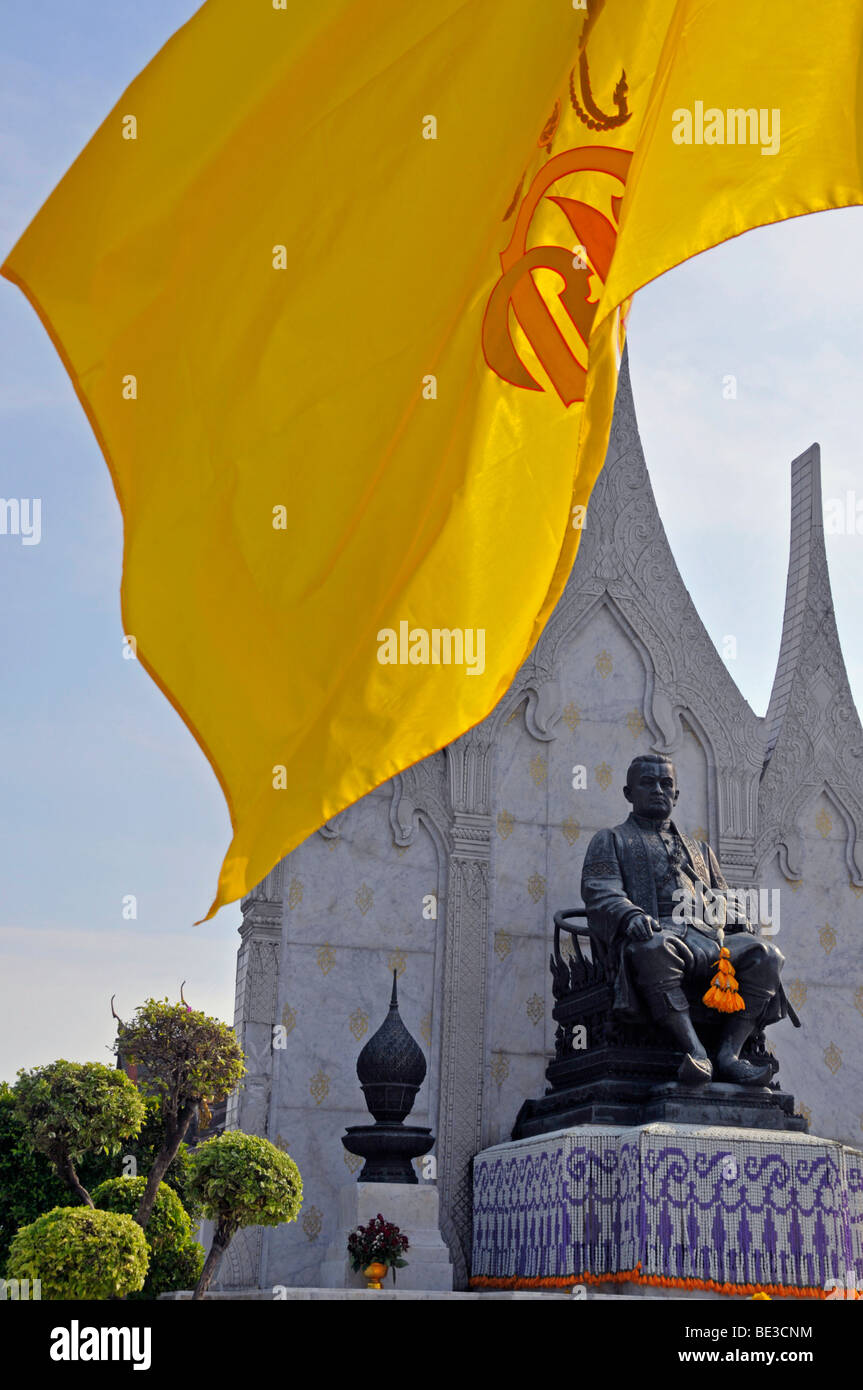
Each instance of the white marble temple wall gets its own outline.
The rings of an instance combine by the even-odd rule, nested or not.
[[[403,1020],[426,1052],[428,1072],[411,1115],[411,1123],[436,1125],[439,1059],[435,1036],[436,984],[440,970],[441,920],[422,916],[427,895],[441,896],[441,876],[436,847],[424,831],[401,853],[393,844],[389,818],[389,793],[371,794],[338,821],[338,835],[328,839],[315,834],[283,862],[283,928],[277,992],[271,1026],[246,1026],[250,1042],[266,1049],[272,1088],[268,1109],[262,1110],[256,1091],[240,1097],[238,1125],[265,1134],[291,1154],[303,1175],[304,1199],[299,1221],[263,1234],[262,1278],[265,1284],[290,1283],[314,1286],[335,1217],[339,1189],[357,1173],[361,1162],[342,1148],[341,1136],[348,1126],[369,1120],[356,1074],[356,1056],[387,1015],[394,968],[398,973],[399,1004]],[[272,1025],[284,1027],[284,1048],[268,1048]]]
[[[787,1020],[769,1032],[780,1062],[779,1078],[785,1088],[793,1092],[814,1133],[860,1146],[863,1132],[863,890],[850,882],[846,856],[847,828],[832,799],[819,792],[802,808],[797,823],[802,849],[800,879],[790,880],[781,872],[778,854],[759,873],[759,883],[780,893],[780,929],[773,939],[785,955],[784,986],[803,1026],[796,1031]]]

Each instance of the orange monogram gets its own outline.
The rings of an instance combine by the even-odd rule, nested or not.
[[[591,205],[572,198],[547,194],[567,217],[575,235],[580,255],[563,246],[527,246],[528,231],[537,207],[550,188],[563,177],[582,172],[605,172],[624,187],[633,152],[605,147],[582,147],[564,151],[547,161],[535,177],[521,203],[510,241],[500,258],[503,272],[488,300],[483,323],[482,342],[486,363],[496,374],[513,385],[532,390],[543,390],[520,359],[508,328],[510,303],[521,327],[565,406],[583,400],[587,373],[565,340],[535,283],[532,271],[542,267],[558,272],[564,283],[558,297],[582,340],[587,345],[598,302],[588,302],[591,270],[604,283],[607,277],[617,235],[617,219],[623,194],[610,198],[613,221]]]

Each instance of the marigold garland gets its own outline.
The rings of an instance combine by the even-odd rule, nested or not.
[[[568,1276],[525,1278],[516,1276],[506,1277],[474,1276],[470,1281],[470,1287],[477,1289],[523,1289],[564,1288],[579,1284],[592,1284],[631,1282],[643,1285],[715,1292],[730,1296],[737,1295],[752,1297],[759,1295],[819,1299],[827,1298],[827,1290],[809,1286],[793,1286],[777,1283],[761,1284],[747,1283],[743,1284],[721,1283],[713,1280],[642,1274],[640,1262],[634,1269],[599,1275],[588,1272]]]
[[[702,998],[704,1004],[721,1012],[735,1012],[745,1009],[745,1002],[739,992],[739,986],[730,957],[728,947],[722,946],[717,964],[717,973],[714,977],[709,988]]]

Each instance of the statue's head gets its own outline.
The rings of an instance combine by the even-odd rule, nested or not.
[[[636,815],[649,819],[664,820],[670,816],[679,796],[675,769],[671,760],[657,753],[637,756],[628,768],[624,795],[631,804]]]

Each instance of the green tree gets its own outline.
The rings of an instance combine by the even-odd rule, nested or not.
[[[127,1164],[123,1168],[115,1157],[109,1160],[99,1154],[82,1166],[82,1171],[89,1173],[91,1165],[98,1175],[93,1177],[93,1184],[115,1176],[144,1177],[149,1173],[157,1156],[165,1142],[166,1130],[159,1100],[154,1096],[144,1096],[146,1118],[138,1135],[124,1146],[122,1160],[134,1160],[131,1173]],[[189,1159],[191,1151],[186,1142],[181,1142],[170,1167],[163,1177],[163,1183],[174,1190],[192,1221],[196,1222],[201,1213],[200,1204],[189,1192]]]
[[[276,1225],[296,1219],[302,1203],[302,1181],[296,1163],[268,1140],[236,1131],[228,1131],[195,1148],[190,1160],[190,1186],[201,1202],[205,1215],[216,1223],[212,1243],[193,1297],[197,1300],[203,1297],[234,1234],[242,1227],[253,1225]]]
[[[145,1108],[137,1088],[122,1071],[96,1063],[75,1063],[60,1059],[44,1067],[19,1072],[14,1089],[17,1115],[26,1126],[30,1144],[48,1158],[67,1187],[83,1204],[93,1207],[91,1196],[80,1180],[76,1166],[84,1155],[100,1149],[107,1153],[119,1153],[123,1141],[137,1134],[144,1119]]]
[[[192,1238],[191,1220],[175,1191],[164,1183],[159,1188],[145,1234],[149,1255],[147,1277],[141,1290],[130,1297],[141,1299],[155,1299],[162,1293],[194,1288],[201,1274],[204,1261],[204,1248]],[[93,1200],[98,1209],[135,1215],[146,1186],[146,1177],[112,1177],[93,1190]]]
[[[0,1086],[0,1271],[5,1269],[10,1243],[17,1229],[53,1207],[69,1201],[68,1187],[58,1176],[50,1160],[29,1142],[26,1123],[19,1115],[14,1091],[8,1083],[2,1082]]]
[[[41,1280],[41,1298],[49,1300],[75,1300],[119,1298],[142,1287],[147,1273],[148,1258],[147,1243],[141,1228],[131,1216],[79,1207],[56,1207],[20,1229],[12,1241],[7,1266],[7,1278]]]
[[[70,1204],[71,1196],[67,1184],[61,1181],[49,1159],[30,1143],[27,1122],[19,1115],[14,1089],[6,1083],[0,1082],[0,1272],[5,1268],[10,1243],[17,1229],[56,1206]],[[124,1141],[120,1153],[95,1152],[84,1156],[76,1167],[82,1187],[91,1193],[98,1184],[121,1175],[146,1175],[164,1141],[164,1128],[158,1100],[145,1097],[146,1117],[137,1136]],[[200,1205],[188,1190],[188,1146],[182,1142],[163,1182],[175,1191],[192,1221],[200,1217]],[[182,1287],[193,1287],[197,1274]]]
[[[132,1022],[119,1027],[116,1046],[124,1062],[138,1065],[140,1088],[157,1098],[165,1135],[153,1161],[135,1219],[146,1228],[159,1187],[174,1159],[199,1107],[234,1090],[245,1073],[244,1057],[231,1027],[188,1006],[150,999],[138,1008]]]

